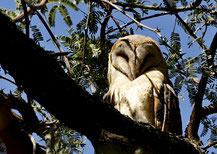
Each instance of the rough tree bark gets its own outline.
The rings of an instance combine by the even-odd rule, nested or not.
[[[142,153],[201,153],[200,149],[192,144],[186,139],[182,137],[177,137],[171,134],[165,133],[155,129],[148,124],[137,123],[122,115],[117,111],[108,105],[101,102],[98,98],[94,98],[78,86],[64,71],[53,58],[46,53],[42,48],[38,46],[31,40],[26,37],[23,33],[19,31],[14,23],[4,15],[0,13],[0,35],[1,33],[0,43],[1,47],[0,52],[0,63],[2,68],[7,71],[15,80],[17,84],[25,90],[25,92],[37,101],[53,114],[63,123],[69,127],[87,136],[93,144],[95,149],[97,152],[112,153],[135,153],[133,152]]]

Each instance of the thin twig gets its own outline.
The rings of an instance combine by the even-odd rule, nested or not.
[[[203,39],[206,33],[208,28],[207,29],[208,25],[206,23],[205,25],[205,29],[202,35],[202,37]]]
[[[185,28],[192,37],[196,40],[198,39],[198,38],[191,29],[185,21],[179,16],[177,12],[172,9],[174,8],[172,8],[167,0],[163,0],[165,4],[166,4],[170,11],[168,12],[172,12],[177,18]],[[199,45],[200,45],[203,50],[207,49],[206,48],[206,46],[202,43],[197,41]]]
[[[201,148],[205,150],[217,144],[217,141],[214,141],[212,142],[207,145]]]
[[[26,36],[29,37],[29,26],[30,22],[28,16],[27,7],[26,6],[26,2],[23,0],[21,0],[21,3],[24,11],[24,15],[26,27]]]
[[[129,18],[136,23],[139,27],[143,27],[155,33],[160,37],[161,37],[161,34],[160,34],[158,29],[153,29],[143,24],[142,24],[134,18],[125,12],[125,11],[114,4],[107,0],[101,0],[104,2],[110,5],[123,14]]]
[[[202,29],[204,25],[205,27],[206,23],[205,23],[201,25],[195,30],[194,34],[196,35],[198,31]]]
[[[83,56],[81,68],[80,75],[78,76],[82,76],[85,63],[85,58],[87,50],[87,46],[88,36],[88,30],[90,19],[92,6],[92,2],[89,0],[88,4],[89,4],[88,14],[86,23],[85,27],[84,31],[85,29],[84,43]]]
[[[8,81],[13,84],[16,85],[16,82],[8,78],[1,75],[0,74],[0,78],[1,78]]]
[[[165,13],[161,13],[149,16],[141,18],[142,19],[138,19],[141,21],[149,19],[156,17],[162,16],[170,14],[169,12],[163,12]],[[121,29],[126,27],[136,22],[132,21],[128,23],[121,26],[120,27]],[[116,28],[110,31],[107,31],[106,34],[112,33],[113,32],[119,29],[120,28]]]
[[[50,35],[53,41],[61,53],[65,53],[63,49],[54,35],[48,25],[38,11],[36,9],[36,13],[37,15],[44,25],[46,29]],[[63,56],[63,59],[66,66],[67,72],[68,70],[68,74],[71,78],[73,74],[73,73],[71,69],[70,64],[67,57],[65,56]]]

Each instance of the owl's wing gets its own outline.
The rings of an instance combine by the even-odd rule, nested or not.
[[[180,135],[182,134],[182,124],[179,106],[179,103],[178,98],[172,86],[172,84],[170,80],[168,83],[163,85],[156,96],[154,98],[154,110],[155,122],[155,126],[156,128],[160,128],[163,131],[175,133],[175,134]]]

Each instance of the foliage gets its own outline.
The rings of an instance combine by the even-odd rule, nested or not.
[[[72,9],[77,11],[78,9],[76,5],[77,3],[76,1],[72,2],[69,0],[49,0],[47,4],[55,4],[57,5],[53,5],[50,9],[48,17],[48,22],[51,27],[55,27],[55,22],[57,10],[59,10],[60,13],[63,18],[63,19],[65,22],[69,27],[72,26],[72,21],[67,8],[68,7]]]

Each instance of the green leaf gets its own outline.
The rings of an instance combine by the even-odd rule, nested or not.
[[[180,75],[176,77],[174,85],[174,90],[175,90],[178,95],[180,91],[181,91],[183,83],[183,79],[185,79]]]
[[[55,22],[56,12],[58,8],[58,6],[56,5],[54,6],[50,9],[50,10],[48,18],[48,22],[51,27],[55,27]]]
[[[76,1],[73,2],[69,0],[61,0],[61,3],[77,11],[78,11],[78,9],[76,5]]]
[[[59,8],[60,13],[62,16],[65,22],[69,27],[72,26],[72,21],[70,17],[67,9],[64,5],[60,5]]]
[[[31,27],[33,38],[33,40],[37,43],[39,43],[39,41],[43,41],[44,40],[42,34],[39,29],[38,29],[36,25],[32,26]]]

